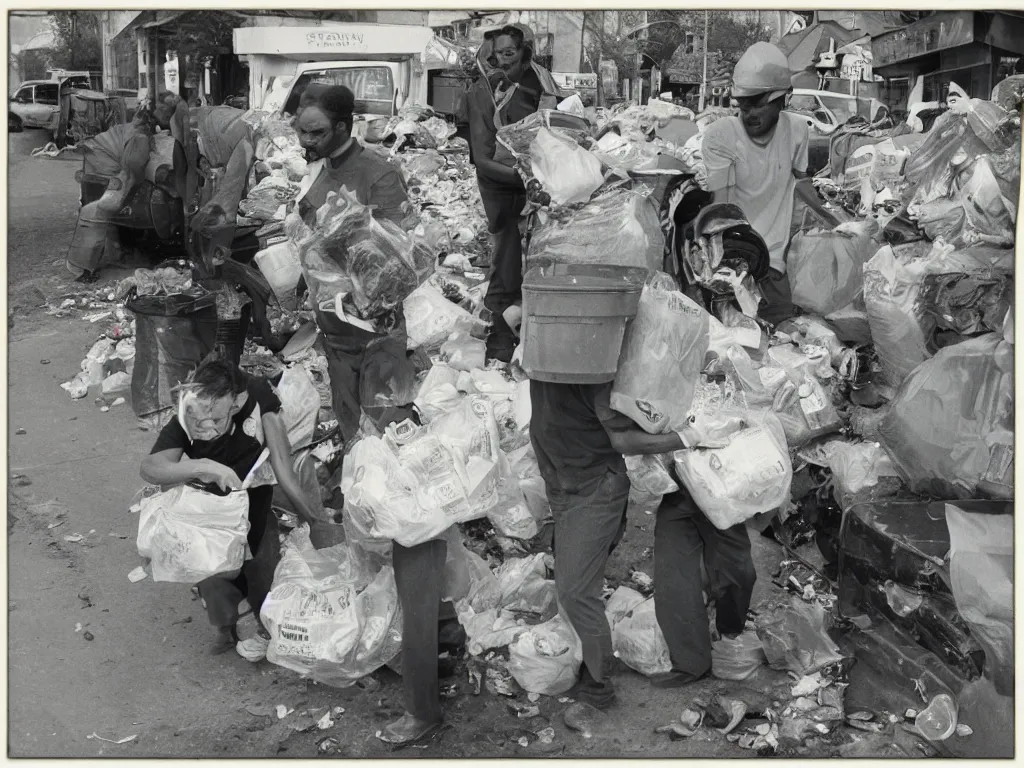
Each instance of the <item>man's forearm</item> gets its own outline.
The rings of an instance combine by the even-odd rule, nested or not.
[[[616,449],[625,455],[657,455],[682,450],[685,446],[680,436],[675,433],[661,434],[649,434],[638,428],[636,429],[618,433]]]

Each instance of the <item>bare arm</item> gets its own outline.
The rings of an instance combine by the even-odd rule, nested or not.
[[[209,459],[192,459],[184,457],[182,448],[171,448],[148,456],[143,459],[139,473],[146,482],[162,486],[171,486],[196,481],[206,484],[216,484],[224,490],[241,488],[241,482],[231,468]]]
[[[655,455],[673,452],[686,447],[679,435],[675,433],[661,434],[650,434],[637,427],[626,429],[619,429],[609,430],[609,434],[613,448],[618,452],[624,455]]]
[[[277,413],[266,413],[262,418],[266,443],[270,451],[270,462],[279,485],[304,523],[310,523],[318,519],[314,508],[304,494],[294,471],[291,461],[291,447],[283,421]]]

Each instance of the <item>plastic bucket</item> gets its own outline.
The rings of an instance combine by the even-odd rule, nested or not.
[[[523,367],[530,378],[546,382],[587,384],[608,382],[614,380],[627,322],[635,316],[647,271],[643,269],[592,265],[553,265],[533,268],[526,273],[523,284]]]

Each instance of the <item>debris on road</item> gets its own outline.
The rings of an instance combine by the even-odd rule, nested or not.
[[[139,582],[147,578],[148,572],[144,566],[138,566],[128,574],[128,579],[133,583]]]
[[[134,741],[139,737],[136,735],[127,736],[121,739],[110,739],[100,736],[95,732],[85,737],[91,739],[119,745]]]

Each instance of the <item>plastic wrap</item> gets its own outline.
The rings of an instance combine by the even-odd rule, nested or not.
[[[625,456],[627,472],[630,480],[631,488],[643,493],[658,496],[669,494],[679,490],[678,485],[672,477],[670,467],[672,459],[671,454],[658,455]]]
[[[440,415],[457,407],[463,396],[457,389],[458,372],[444,363],[432,366],[423,380],[413,402],[420,413],[424,423],[428,424]]]
[[[801,232],[793,237],[787,257],[787,271],[794,304],[807,311],[822,315],[827,315],[852,303],[863,292],[863,265],[873,256],[880,244],[874,237],[880,234],[874,222],[870,219],[840,225],[830,232]]]
[[[746,631],[734,638],[722,638],[712,644],[712,673],[714,677],[724,680],[737,681],[745,680],[767,662],[761,640],[754,631]]]
[[[762,642],[765,655],[772,669],[790,671],[802,676],[811,675],[829,665],[843,660],[840,650],[828,635],[826,629],[827,612],[825,608],[816,603],[805,603],[801,598],[794,596],[786,604],[769,607],[758,614],[756,633]]]
[[[556,134],[545,128],[541,128],[530,147],[533,176],[541,183],[555,205],[567,205],[587,201],[604,180],[600,160],[573,140]]]
[[[836,499],[844,510],[848,508],[856,501],[856,496],[864,491],[877,485],[882,477],[896,477],[897,473],[890,458],[880,443],[872,442],[852,443],[841,440],[827,442],[823,447],[824,454],[833,477]]]
[[[509,656],[508,669],[514,678],[526,691],[543,695],[555,696],[566,692],[576,683],[582,661],[582,645],[573,628],[559,615],[545,623],[530,627],[509,646]]]
[[[282,419],[286,428],[292,452],[305,448],[311,444],[318,420],[321,402],[319,394],[308,372],[301,365],[285,369],[276,388],[276,392],[282,404]]]
[[[643,191],[614,187],[599,193],[587,204],[577,209],[569,210],[558,216],[551,215],[546,222],[537,226],[532,236],[529,253],[529,260],[548,260],[555,263],[594,264],[644,268],[651,271],[660,270],[663,264],[665,241],[655,206]]]
[[[553,110],[538,110],[519,121],[499,128],[496,134],[496,148],[494,161],[510,166],[514,165],[518,158],[529,158],[532,144],[542,128],[548,129],[581,145],[589,144],[590,130],[584,129],[585,121]]]
[[[274,219],[284,220],[283,212],[278,211],[299,197],[300,185],[272,175],[265,178],[249,191],[245,198],[239,201],[238,208],[239,213],[246,217],[266,221]]]
[[[183,484],[146,498],[141,502],[137,543],[138,554],[151,559],[152,580],[179,583],[196,583],[214,575],[236,573],[243,565],[247,549],[248,517],[248,493],[238,492],[218,496]]]
[[[521,614],[527,614],[535,623],[550,620],[557,612],[557,603],[555,583],[549,576],[552,566],[552,557],[544,552],[522,558],[510,558],[503,563],[493,572],[499,583],[500,596],[497,608]]]
[[[998,498],[1013,498],[1014,419],[1013,347],[998,334],[992,333],[942,349],[931,359],[920,365],[903,383],[880,427],[880,439],[895,466],[912,491],[944,498],[976,498],[980,495]]]
[[[654,598],[649,598],[632,607],[617,621],[611,627],[612,645],[617,657],[628,666],[644,675],[651,676],[670,672],[672,667],[667,644],[656,618]]]
[[[657,273],[649,279],[642,292],[636,316],[628,328],[610,398],[610,404],[613,409],[629,417],[646,432],[654,434],[681,430],[687,423],[687,417],[709,342],[709,314],[676,288],[674,281],[665,273]]]
[[[958,611],[985,652],[985,676],[993,681],[996,691],[1002,696],[1012,696],[1014,691],[1014,592],[1013,588],[1014,542],[1013,515],[997,515],[965,512],[953,504],[946,504],[946,520],[950,535],[950,581]]]
[[[793,471],[783,427],[775,413],[766,412],[755,417],[749,413],[744,416],[750,425],[733,435],[728,447],[713,449],[689,449],[675,452],[674,457],[677,474],[699,507],[718,529],[725,530],[757,515],[777,508],[788,500]]]
[[[911,205],[919,205],[941,198],[951,197],[954,180],[967,163],[987,152],[987,147],[977,138],[969,127],[965,115],[947,112],[937,118],[924,143],[908,158],[904,167],[904,175],[908,182],[908,190]]]

